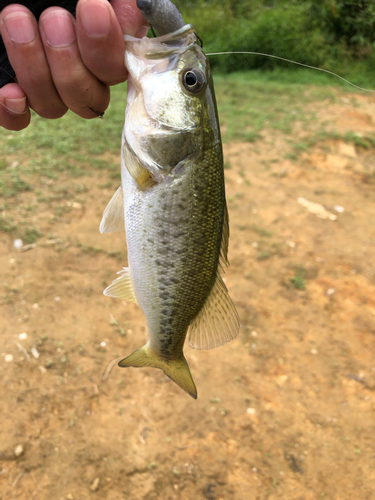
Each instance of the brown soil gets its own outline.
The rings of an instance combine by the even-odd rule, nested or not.
[[[99,187],[106,182],[103,172],[71,183],[84,183],[89,191],[79,196],[84,202],[58,201],[66,210],[50,229],[51,206],[33,215],[45,235],[53,231],[52,238],[42,237],[30,251],[17,251],[9,234],[0,235],[0,260],[2,292],[0,374],[1,385],[0,500],[21,499],[190,500],[375,499],[375,233],[374,152],[332,139],[306,150],[297,160],[284,159],[290,147],[286,139],[270,131],[254,144],[230,144],[225,147],[227,192],[231,226],[230,255],[231,265],[224,278],[239,312],[242,326],[238,340],[209,352],[185,350],[199,392],[196,402],[156,369],[115,369],[105,385],[99,379],[108,362],[145,344],[146,335],[144,316],[136,306],[102,296],[102,291],[127,261],[123,234],[99,235],[98,228],[102,213],[113,191]],[[353,96],[349,102],[320,108],[319,119],[329,119],[341,133],[348,130],[365,133],[374,130],[375,104]],[[337,220],[321,219],[296,201],[300,197],[323,205]],[[36,195],[32,192],[22,195],[22,204],[32,203]],[[35,345],[41,357],[35,359],[29,350]],[[16,458],[15,449],[20,444],[23,452]],[[343,214],[335,211],[336,204],[345,208]],[[27,339],[18,338],[25,331]]]

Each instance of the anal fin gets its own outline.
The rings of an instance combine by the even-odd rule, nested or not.
[[[134,291],[129,272],[129,268],[123,268],[123,270],[119,271],[120,277],[115,280],[104,290],[103,294],[110,297],[123,299],[124,300],[133,302],[137,304],[137,300],[135,296]]]
[[[228,291],[219,273],[218,273],[214,286],[209,296],[201,310],[191,324],[189,328],[189,344],[192,348],[201,349],[211,349],[227,343],[236,337],[239,332],[240,326],[238,314],[234,305],[228,293]]]

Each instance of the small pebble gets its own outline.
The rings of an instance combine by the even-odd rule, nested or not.
[[[66,500],[74,500],[74,498],[72,494],[70,493],[68,493],[66,497]]]
[[[106,342],[104,341],[100,343],[101,348],[102,347],[105,347],[106,346]]]
[[[16,263],[16,260],[13,258],[12,258],[9,260],[9,264],[12,265]]]
[[[339,205],[335,205],[334,208],[335,211],[339,213],[343,213],[345,210],[345,208]]]
[[[253,472],[257,472],[257,468],[255,467],[253,467],[252,470]]]
[[[17,239],[13,241],[15,242],[13,243],[15,248],[18,249],[22,248],[23,244],[23,241],[21,239]]]
[[[256,345],[254,342],[251,346],[252,349],[255,350],[257,346]]]
[[[35,303],[32,305],[33,309],[38,309],[39,307],[40,306],[36,303]]]
[[[19,339],[21,340],[25,340],[27,337],[27,333],[24,332],[24,333],[19,334]]]
[[[4,358],[5,362],[12,362],[13,360],[13,355],[11,354],[6,354]]]
[[[294,242],[290,240],[286,240],[286,244],[291,248],[295,248],[296,245],[295,242]]]
[[[256,413],[256,409],[254,408],[247,408],[247,413],[250,415],[254,415]]]
[[[309,352],[311,352],[311,354],[315,355],[319,352],[315,349],[313,349]]]
[[[255,331],[252,331],[251,334],[253,337],[257,337],[258,335],[259,334]]]
[[[258,248],[259,244],[258,246],[258,241],[257,243],[256,241],[252,243],[252,245],[254,248]]]
[[[126,334],[131,334],[134,332],[130,329],[128,329],[127,331],[126,329]]]
[[[333,288],[331,288],[327,290],[326,294],[329,296],[333,296],[335,294],[336,290]]]
[[[40,366],[38,367],[42,374],[44,374],[48,371],[47,370],[44,366]]]
[[[57,302],[61,300],[62,299],[58,296],[57,296],[53,299]]]
[[[99,487],[99,478],[95,478],[95,479],[91,485],[90,488],[93,491],[97,491]]]
[[[30,351],[34,358],[37,359],[40,357],[40,354],[36,347],[34,347],[36,346],[32,347]]]
[[[18,444],[14,450],[14,453],[17,458],[23,454],[24,450],[23,446],[20,443],[19,446]]]

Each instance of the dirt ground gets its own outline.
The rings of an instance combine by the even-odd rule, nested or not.
[[[211,351],[195,351],[186,346],[185,353],[198,389],[196,402],[156,369],[114,369],[107,384],[99,381],[108,362],[143,345],[147,337],[144,316],[136,305],[105,297],[101,293],[127,262],[124,233],[99,235],[98,228],[103,211],[115,189],[105,187],[105,173],[96,171],[92,177],[72,179],[71,186],[85,185],[77,198],[55,198],[62,210],[51,231],[51,207],[47,205],[31,216],[45,234],[27,252],[14,248],[15,234],[0,233],[1,318],[0,388],[0,500],[48,500],[102,499],[107,500],[257,500],[296,499],[369,500],[375,498],[375,202],[374,150],[336,139],[323,139],[294,157],[288,139],[276,132],[264,131],[262,139],[252,144],[232,143],[225,146],[227,193],[231,232],[229,255],[231,265],[224,278],[240,315],[241,331],[235,342]],[[316,103],[317,117],[339,133],[369,134],[375,131],[375,98],[354,95],[338,104]],[[42,191],[58,192],[59,180],[34,179]],[[324,205],[323,219],[308,210],[309,204],[299,198]],[[22,205],[33,205],[36,195],[34,191],[22,194]]]

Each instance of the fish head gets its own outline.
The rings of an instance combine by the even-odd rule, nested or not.
[[[220,142],[220,137],[209,62],[199,45],[193,26],[187,25],[176,32],[152,39],[145,38],[141,39],[126,36],[126,51],[125,62],[129,72],[127,104],[123,139],[125,163],[132,176],[132,167],[128,168],[127,162],[136,162],[149,173],[153,180],[157,182],[169,175],[184,161],[200,154],[207,134]]]

